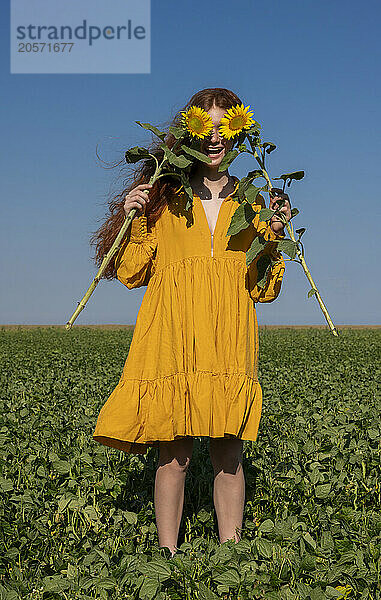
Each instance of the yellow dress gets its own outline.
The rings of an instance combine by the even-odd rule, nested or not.
[[[262,408],[262,390],[257,377],[258,333],[255,302],[272,302],[279,294],[285,266],[282,255],[275,251],[273,240],[283,239],[284,235],[274,234],[267,222],[260,222],[258,215],[249,227],[233,236],[225,236],[238,203],[229,196],[222,202],[212,238],[202,201],[195,194],[192,208],[185,210],[186,200],[184,193],[177,193],[175,205],[167,206],[155,224],[148,229],[146,216],[135,217],[116,258],[117,277],[128,289],[147,286],[138,314],[131,344],[119,383],[100,410],[93,437],[99,443],[130,453],[143,454],[153,445],[185,436],[208,437],[237,437],[244,440],[256,440]],[[265,288],[256,286],[256,260],[246,267],[246,253],[253,239],[259,233],[270,242],[262,252],[270,252],[279,259],[268,275]],[[259,205],[252,205],[255,211],[265,205],[264,198],[257,196]]]

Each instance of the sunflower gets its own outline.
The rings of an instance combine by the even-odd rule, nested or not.
[[[187,111],[181,113],[182,117],[182,124],[193,137],[196,137],[201,139],[209,135],[214,126],[212,120],[210,116],[205,110],[200,107],[195,106],[191,106]]]
[[[229,139],[240,133],[244,129],[250,128],[255,122],[252,118],[253,112],[248,112],[250,105],[245,108],[243,104],[234,106],[228,109],[221,119],[219,130],[221,135],[226,138]]]

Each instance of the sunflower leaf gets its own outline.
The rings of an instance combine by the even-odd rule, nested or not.
[[[258,255],[264,248],[267,242],[266,241],[264,237],[259,235],[254,238],[249,248],[246,253],[246,265],[249,266],[250,264]]]
[[[302,228],[304,227],[300,228],[294,231],[299,234],[299,239],[300,239],[306,230],[306,228]]]
[[[181,145],[182,150],[187,154],[203,162],[208,163],[212,163],[212,159],[210,157],[203,153],[188,147],[185,145]]]
[[[303,178],[305,173],[303,172],[305,171],[298,171],[296,172],[295,172],[283,174],[279,177],[274,177],[274,180],[283,180],[285,183],[288,182],[288,188],[291,184],[291,180],[299,180]]]
[[[238,146],[242,145],[246,137],[246,134],[244,130],[242,131],[241,131],[235,139],[236,141],[237,146]]]
[[[177,155],[164,144],[160,144],[160,146],[164,151],[165,156],[169,163],[181,169],[185,168],[192,164],[192,161],[186,158],[185,156],[181,155]]]
[[[271,260],[269,255],[265,254],[260,256],[257,262],[257,286],[262,289],[265,287],[268,275],[271,270]]]
[[[240,153],[237,149],[235,149],[226,153],[219,166],[218,172],[224,171],[229,167],[234,160]]]
[[[183,185],[183,189],[185,194],[187,198],[187,201],[186,210],[189,210],[193,203],[193,191],[191,186],[190,185],[188,178],[183,177],[181,178]]]
[[[166,134],[166,133],[161,131],[156,127],[152,125],[149,123],[142,123],[139,121],[134,121],[138,124],[145,129],[151,131],[163,141],[165,140]]]
[[[143,159],[151,157],[149,152],[146,148],[142,147],[134,146],[136,147],[131,148],[125,152],[125,159],[128,164],[135,163]]]
[[[263,148],[264,148],[267,154],[269,154],[276,149],[277,146],[273,143],[269,142],[264,142],[263,144]]]
[[[254,124],[250,126],[250,128],[246,130],[245,131],[246,135],[254,135],[258,136],[261,128],[261,126],[258,122],[254,122]]]
[[[282,251],[286,253],[291,259],[295,258],[297,251],[298,246],[297,242],[294,242],[290,239],[283,239],[278,242],[277,249],[278,251]]]
[[[169,127],[169,131],[177,140],[186,136],[186,130],[180,127],[171,126]]]
[[[247,189],[250,184],[250,180],[248,176],[245,176],[240,180],[237,192],[239,197],[241,201],[245,198],[245,193]]]
[[[262,189],[261,187],[257,187],[250,183],[245,192],[246,199],[249,204],[254,204],[258,195],[258,193],[263,190]]]
[[[269,221],[271,218],[275,213],[275,211],[270,209],[271,208],[262,208],[259,214],[259,217],[260,221]]]
[[[261,169],[255,169],[257,170],[250,171],[247,176],[252,182],[255,178],[264,177],[263,172]]]
[[[246,202],[242,202],[233,214],[226,236],[235,235],[241,231],[241,230],[246,229],[253,220],[256,214],[252,207]]]

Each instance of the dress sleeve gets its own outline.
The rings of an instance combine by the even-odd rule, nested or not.
[[[144,214],[133,219],[129,228],[125,239],[116,255],[115,264],[117,279],[129,289],[136,288],[147,285],[150,278],[154,271],[154,260],[156,253],[157,241],[153,226],[149,231],[147,225],[147,218]]]
[[[248,275],[250,295],[255,303],[266,303],[274,301],[280,293],[282,281],[285,270],[285,263],[283,258],[281,252],[277,251],[275,241],[285,239],[285,234],[277,234],[273,232],[268,222],[259,220],[259,215],[256,215],[253,224],[256,232],[256,236],[261,235],[265,240],[269,242],[264,249],[248,267]],[[278,262],[273,265],[268,274],[265,286],[261,288],[257,286],[257,263],[260,257],[265,254],[269,255]],[[264,198],[258,194],[257,204],[259,204],[257,210],[266,206]]]

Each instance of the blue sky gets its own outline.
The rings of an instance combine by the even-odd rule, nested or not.
[[[293,206],[301,212],[293,221],[295,227],[307,227],[303,239],[308,265],[335,324],[380,324],[379,216],[380,130],[379,109],[381,102],[379,25],[381,14],[379,1],[307,0],[241,0],[212,3],[185,0],[180,4],[174,0],[152,1],[151,26],[151,74],[131,75],[11,75],[9,63],[9,11],[4,9],[1,30],[1,83],[3,107],[1,114],[1,217],[0,228],[2,291],[0,302],[0,323],[41,324],[65,324],[96,272],[88,237],[102,223],[108,192],[118,190],[118,170],[105,170],[96,158],[96,147],[103,158],[111,162],[122,157],[125,149],[151,140],[133,121],[147,121],[159,125],[169,120],[196,91],[207,87],[224,87],[234,90],[246,105],[250,104],[266,138],[279,146],[268,160],[270,175],[305,169],[305,180],[293,184],[289,191]],[[272,304],[256,305],[259,324],[326,324],[315,298],[307,299],[309,284],[300,265],[288,262],[280,297]],[[145,289],[129,290],[120,283],[102,281],[76,323],[134,323]],[[229,170],[241,178],[251,165],[242,159]]]

